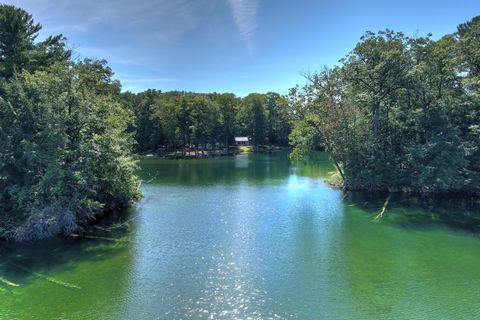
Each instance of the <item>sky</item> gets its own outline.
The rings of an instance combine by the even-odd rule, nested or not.
[[[407,35],[425,35],[430,32],[437,38],[455,31],[457,25],[480,14],[480,0],[405,0],[401,1],[377,0],[123,0],[3,0],[2,2],[20,7],[31,13],[36,21],[42,23],[41,37],[61,33],[68,38],[68,44],[74,51],[77,58],[89,57],[107,60],[115,73],[115,78],[121,81],[123,89],[138,92],[151,88],[164,91],[179,90],[202,92],[232,92],[240,96],[253,92],[265,93],[271,91],[286,93],[290,87],[305,82],[303,74],[337,64],[339,60],[351,51],[366,30],[377,31],[387,28],[403,32]]]

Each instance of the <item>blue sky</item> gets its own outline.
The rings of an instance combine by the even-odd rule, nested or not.
[[[424,35],[431,31],[435,37],[454,32],[457,25],[480,14],[480,0],[392,1],[365,0],[361,1],[334,0],[142,0],[34,0],[10,1],[3,1],[21,7],[33,14],[35,19],[43,25],[42,36],[63,33],[78,57],[106,58],[125,89],[137,92],[150,88],[166,91],[175,89],[202,92],[232,92],[241,96],[254,92],[276,91],[283,94],[291,87],[303,81],[302,73],[321,69],[325,65],[332,66],[351,50],[366,30],[376,31],[387,28],[403,32],[409,35]]]

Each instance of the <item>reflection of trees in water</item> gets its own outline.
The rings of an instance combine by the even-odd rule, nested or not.
[[[333,163],[330,159],[328,154],[324,152],[316,152],[311,154],[307,157],[301,160],[295,161],[294,160],[295,172],[297,175],[315,178],[326,178],[336,171],[335,167]]]
[[[461,229],[472,232],[480,232],[480,200],[474,198],[458,195],[427,197],[397,194],[392,194],[384,218],[388,221],[404,227],[426,227],[430,225],[442,225],[450,228]],[[345,196],[345,205],[354,205],[365,211],[374,214],[378,213],[388,195],[380,195],[368,193],[352,192],[348,192]]]
[[[327,155],[323,153],[319,153],[305,160],[292,162],[289,158],[288,152],[276,152],[267,154],[243,154],[232,157],[223,157],[203,159],[173,160],[167,160],[156,158],[146,158],[141,161],[139,174],[143,181],[154,184],[163,183],[184,184],[193,186],[198,185],[224,184],[231,185],[243,181],[254,184],[267,184],[283,183],[282,180],[287,179],[292,172],[299,176],[305,176],[315,178],[327,177],[334,168]]]
[[[234,184],[241,181],[245,181],[251,183],[260,183],[266,181],[287,179],[289,174],[290,162],[286,153],[282,154],[261,155],[257,154],[239,155],[233,158],[228,157],[204,159],[182,160],[145,159],[140,163],[141,167],[139,174],[144,181],[150,180],[153,184],[159,183],[191,185]],[[159,177],[152,180],[152,177]]]

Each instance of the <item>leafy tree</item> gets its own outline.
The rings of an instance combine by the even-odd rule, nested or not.
[[[3,184],[2,191],[3,206],[7,208],[9,224],[2,226],[6,236],[21,240],[48,237],[58,233],[79,232],[100,213],[128,205],[139,198],[138,182],[134,174],[135,164],[131,156],[132,136],[125,132],[131,115],[121,106],[116,96],[97,93],[95,89],[106,85],[105,81],[95,82],[85,80],[94,78],[88,61],[80,64],[57,63],[46,70],[33,73],[25,71],[15,76],[5,87],[6,94],[0,105],[2,115],[0,126],[2,130],[0,167]]]
[[[126,131],[131,125],[132,114],[121,104],[119,82],[112,80],[113,71],[103,61],[87,60],[76,62],[70,61],[70,51],[65,49],[64,39],[61,35],[48,37],[45,41],[35,43],[40,27],[27,12],[14,6],[0,5],[0,93],[0,226],[0,236],[20,240],[45,238],[60,233],[82,232],[88,224],[100,214],[128,205],[139,199],[138,181],[134,174],[135,162],[131,156],[133,136]]]
[[[238,108],[239,100],[234,94],[228,93],[221,94],[215,95],[214,94],[214,98],[218,106],[219,110],[219,121],[221,129],[220,136],[221,136],[221,140],[227,147],[233,140],[234,135],[235,131],[235,115]]]
[[[252,141],[257,144],[267,143],[278,145],[288,145],[288,135],[291,129],[286,112],[287,108],[287,100],[276,93],[262,94],[253,94],[241,99],[230,93],[218,94],[204,94],[188,92],[162,92],[149,90],[137,94],[127,93],[122,94],[127,109],[132,111],[135,115],[135,121],[137,148],[138,152],[157,151],[173,151],[179,148],[184,150],[183,154],[186,155],[187,149],[198,151],[199,146],[213,148],[218,145],[229,146],[235,135],[247,135],[252,137]]]
[[[238,118],[240,130],[240,134],[250,136],[254,144],[258,145],[266,143],[267,131],[267,118],[265,104],[266,106],[266,100],[264,95],[253,93],[242,99],[241,108],[238,114]]]
[[[20,72],[25,69],[31,71],[48,66],[57,61],[66,61],[69,59],[71,52],[65,49],[65,40],[62,35],[52,36],[41,42],[35,44],[35,41],[41,28],[41,24],[35,23],[31,15],[22,9],[8,5],[0,5],[0,77],[7,78],[11,78],[15,72]]]
[[[288,146],[288,136],[291,130],[287,115],[287,107],[288,101],[283,97],[277,93],[273,92],[266,93],[266,102],[268,118],[268,130],[267,128],[268,136],[267,135],[269,144]]]
[[[430,192],[466,191],[473,193],[479,193],[479,112],[476,59],[476,47],[480,41],[478,17],[459,26],[458,33],[433,41],[430,37],[408,38],[402,34],[388,30],[377,33],[368,32],[346,58],[342,60],[342,66],[310,76],[307,86],[293,88],[290,95],[290,116],[293,120],[293,131],[291,140],[295,148],[294,155],[301,155],[321,144],[329,151],[343,180],[344,186],[349,189]]]
[[[156,99],[160,93],[155,90],[148,90],[138,95],[135,107],[129,109],[133,111],[135,115],[135,122],[136,134],[135,139],[137,142],[137,151],[140,152],[155,150],[162,145],[163,138],[163,132],[160,121],[152,116],[156,106]]]
[[[458,68],[463,76],[461,80],[466,94],[462,95],[461,103],[462,108],[455,109],[456,113],[453,118],[456,120],[456,124],[460,127],[460,131],[464,146],[466,160],[470,163],[468,167],[464,169],[466,180],[471,188],[479,187],[480,183],[480,82],[480,15],[465,23],[458,26],[456,34],[454,35],[457,41],[459,67]]]

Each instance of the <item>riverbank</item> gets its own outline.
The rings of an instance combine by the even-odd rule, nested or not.
[[[232,146],[205,150],[201,149],[197,149],[191,148],[176,150],[172,152],[168,152],[163,150],[151,151],[138,154],[142,157],[157,157],[167,159],[189,159],[206,158],[224,156],[232,156],[243,153],[266,152],[271,152],[289,150],[289,147],[283,146],[270,145],[266,145],[256,146],[247,145],[245,146]]]
[[[349,192],[359,192],[377,194],[394,194],[413,195],[423,197],[452,197],[462,196],[463,197],[471,197],[480,199],[480,190],[453,189],[447,190],[442,190],[430,189],[426,187],[419,190],[417,190],[407,186],[387,187],[389,186],[378,188],[380,187],[346,185],[338,172],[333,172],[325,181],[328,186],[334,189]]]

